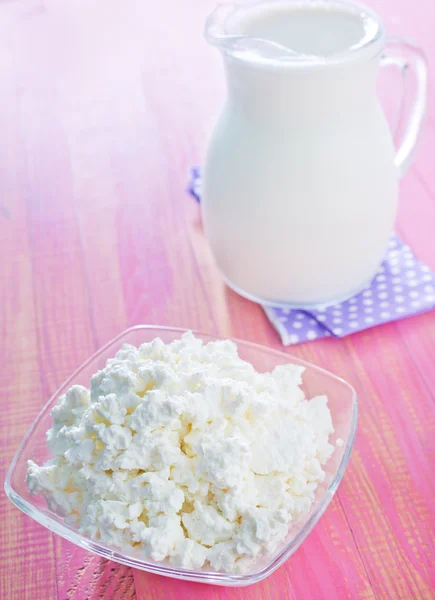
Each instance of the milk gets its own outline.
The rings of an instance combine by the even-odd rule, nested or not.
[[[308,8],[307,3],[291,5],[288,3],[259,7],[255,15],[247,18],[239,24],[240,32],[245,35],[272,41],[297,52],[306,55],[329,56],[335,53],[344,52],[362,43],[364,39],[378,29],[375,21],[369,17],[361,18],[361,15],[353,11],[318,3]]]
[[[360,290],[373,276],[382,261],[395,220],[398,189],[394,147],[387,123],[375,94],[376,77],[385,40],[382,26],[375,14],[354,5],[329,1],[305,4],[284,2],[262,3],[233,9],[219,26],[219,14],[207,23],[208,39],[223,51],[228,87],[228,98],[209,145],[205,168],[202,209],[205,230],[218,264],[228,284],[244,296],[265,304],[282,304],[304,308],[341,300]]]

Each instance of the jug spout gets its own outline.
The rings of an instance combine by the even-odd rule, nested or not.
[[[342,0],[260,0],[241,4],[219,4],[207,19],[205,27],[205,35],[208,42],[217,47],[227,56],[258,62],[289,64],[308,63],[319,65],[342,63],[379,55],[384,45],[384,34],[382,28],[370,10],[360,5],[352,4]]]
[[[303,60],[309,58],[275,41],[243,33],[242,20],[245,15],[247,5],[223,3],[218,5],[208,18],[205,25],[205,37],[208,42],[226,54],[230,54],[242,58],[287,60]]]

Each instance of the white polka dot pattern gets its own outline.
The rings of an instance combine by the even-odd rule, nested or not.
[[[390,242],[386,259],[369,287],[356,296],[340,304],[307,312],[287,309],[285,322],[280,320],[285,310],[278,308],[267,309],[267,315],[276,328],[276,320],[280,321],[279,330],[284,344],[299,343],[328,336],[342,337],[381,324],[430,310],[435,308],[435,276],[426,265],[421,264],[414,256],[410,248],[394,235]],[[317,321],[317,327],[312,326],[312,317]],[[297,330],[297,341],[293,336]]]

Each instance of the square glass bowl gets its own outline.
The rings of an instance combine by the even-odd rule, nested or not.
[[[153,326],[137,326],[123,332],[88,359],[55,393],[38,416],[25,437],[12,462],[5,481],[5,491],[12,502],[25,513],[50,530],[77,545],[105,558],[145,571],[180,579],[227,586],[243,586],[258,582],[270,575],[300,546],[318,521],[330,502],[342,478],[351,454],[357,423],[357,397],[354,389],[345,381],[324,370],[290,355],[251,343],[236,340],[240,357],[252,363],[257,370],[264,372],[273,370],[275,366],[291,363],[306,367],[303,377],[303,388],[307,398],[326,393],[335,431],[330,439],[333,445],[339,437],[345,442],[340,446],[336,446],[334,453],[324,467],[327,476],[315,493],[315,500],[309,513],[292,526],[286,539],[275,552],[256,561],[249,572],[242,574],[230,574],[222,572],[202,570],[195,571],[142,559],[138,549],[119,549],[95,542],[64,523],[63,518],[48,508],[42,494],[33,496],[29,492],[25,480],[28,458],[41,465],[51,457],[46,444],[46,433],[52,424],[50,412],[60,396],[76,383],[89,387],[92,374],[104,367],[108,358],[112,357],[125,342],[137,346],[158,337],[168,343],[180,337],[186,330]],[[214,336],[194,333],[206,342],[217,340]]]

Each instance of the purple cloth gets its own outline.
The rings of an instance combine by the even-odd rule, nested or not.
[[[428,311],[435,308],[435,275],[428,267],[417,260],[409,246],[394,234],[390,241],[386,257],[374,279],[362,292],[346,301],[329,307],[306,311],[277,307],[263,307],[268,318],[279,334],[284,345],[290,345],[330,336],[341,337],[385,323]],[[201,195],[201,184],[200,169],[192,169],[189,191],[199,203]]]
[[[188,188],[189,193],[193,196],[199,204],[201,197],[201,182],[200,169],[194,166],[191,170]]]

